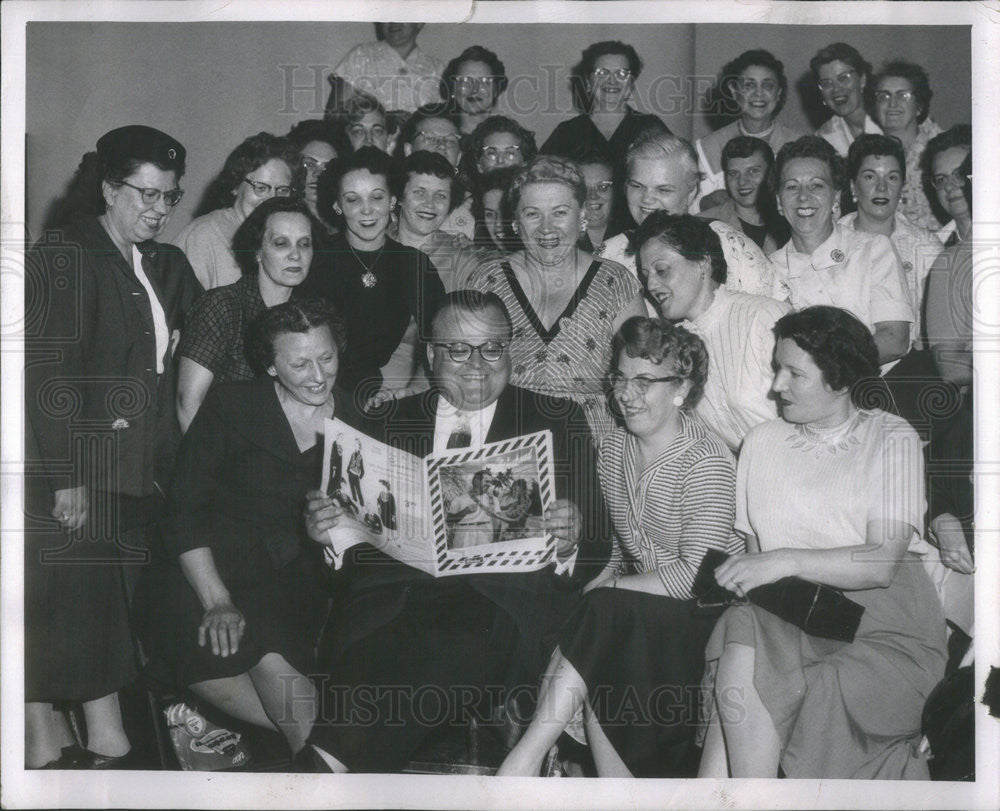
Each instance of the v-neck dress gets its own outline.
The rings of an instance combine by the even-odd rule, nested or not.
[[[704,649],[717,617],[694,615],[690,589],[705,552],[715,548],[733,554],[744,547],[733,531],[735,512],[735,461],[725,444],[696,418],[682,415],[680,431],[667,448],[643,470],[638,469],[636,439],[620,427],[605,437],[600,447],[598,472],[615,528],[615,543],[609,566],[624,575],[657,572],[667,593],[651,594],[620,588],[599,588],[589,592],[578,610],[564,625],[559,648],[585,681],[590,704],[614,748],[635,776],[683,776],[683,761],[693,738],[699,710],[698,693],[704,667]]]
[[[504,301],[512,320],[513,336],[510,349],[512,364],[511,384],[537,392],[575,401],[583,407],[596,442],[615,426],[604,392],[604,383],[611,360],[615,320],[640,292],[637,280],[617,263],[598,259],[593,262],[559,318],[547,330],[507,260],[485,263],[469,279],[470,288],[495,293]]]
[[[301,673],[310,673],[316,641],[326,613],[327,597],[321,585],[323,568],[317,546],[306,538],[302,518],[306,492],[319,486],[323,446],[300,451],[270,378],[213,386],[182,442],[175,473],[168,495],[162,554],[137,593],[137,612],[144,642],[162,677],[180,686],[244,673],[269,652],[279,653]],[[178,557],[188,550],[209,547],[220,577],[247,623],[237,654],[221,659],[197,644],[197,630],[205,612],[179,565]],[[350,400],[345,393],[337,402]]]

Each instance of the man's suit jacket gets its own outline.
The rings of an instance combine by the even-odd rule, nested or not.
[[[547,656],[548,639],[579,599],[579,588],[603,568],[611,549],[611,524],[598,481],[596,452],[585,416],[577,404],[508,385],[500,397],[485,441],[493,442],[547,429],[552,431],[557,497],[572,500],[583,514],[583,528],[577,563],[572,577],[554,575],[552,568],[536,572],[453,576],[438,579],[396,561],[364,544],[350,551],[345,569],[346,595],[331,624],[332,636],[324,645],[323,658],[340,656],[354,643],[393,621],[413,600],[460,587],[456,580],[489,600],[514,621],[521,638],[517,645],[529,671],[534,669],[534,659]],[[365,428],[374,438],[424,458],[432,452],[438,393],[433,390],[390,403]]]

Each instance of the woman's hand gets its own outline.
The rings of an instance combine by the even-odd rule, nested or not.
[[[304,518],[308,536],[314,541],[328,546],[330,542],[327,531],[337,525],[337,520],[344,512],[339,504],[320,490],[314,490],[306,494],[307,501],[304,513]]]
[[[779,549],[755,554],[740,554],[731,556],[715,570],[715,578],[719,585],[743,597],[752,589],[796,574],[792,550]]]
[[[399,397],[407,396],[406,390],[398,391],[393,391],[385,388],[381,388],[368,398],[364,405],[362,410],[367,413]]]
[[[545,530],[557,539],[557,557],[562,560],[570,556],[575,550],[578,544],[582,530],[582,516],[575,504],[565,499],[557,499],[544,514]]]
[[[932,542],[938,547],[942,564],[951,569],[964,574],[973,574],[975,570],[973,560],[960,522],[955,516],[949,513],[943,513],[930,521],[930,534]]]
[[[224,658],[238,651],[239,642],[245,631],[246,624],[243,615],[231,602],[226,601],[213,606],[206,610],[198,630],[198,645],[203,647],[210,642],[213,655],[220,656]]]
[[[54,494],[54,504],[51,514],[59,523],[62,529],[68,533],[81,529],[85,524],[88,512],[86,490],[84,486],[57,490]]]

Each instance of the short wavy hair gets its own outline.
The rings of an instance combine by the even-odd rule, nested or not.
[[[315,141],[327,143],[339,156],[350,150],[349,146],[345,145],[338,129],[330,119],[307,119],[296,123],[285,137],[296,152],[300,152],[308,144]]]
[[[385,179],[387,186],[391,187],[391,180],[397,171],[395,162],[391,156],[376,147],[363,147],[341,159],[332,162],[320,176],[317,182],[317,209],[323,218],[333,223],[340,219],[334,210],[333,205],[338,199],[344,177],[352,171],[366,170],[373,175],[381,176]]]
[[[492,87],[494,106],[499,96],[507,89],[508,81],[504,64],[494,52],[480,45],[474,45],[467,48],[445,66],[441,81],[441,94],[443,98],[451,100],[455,94],[455,81],[463,64],[467,62],[480,62],[487,65],[494,80]]]
[[[851,389],[862,380],[879,376],[880,369],[877,345],[871,332],[862,322],[846,310],[826,305],[817,305],[783,315],[774,325],[775,340],[790,339],[808,354],[821,372],[823,381],[835,391]]]
[[[891,77],[909,80],[919,106],[917,117],[917,123],[922,124],[928,116],[930,103],[934,92],[930,89],[929,77],[925,69],[919,65],[905,60],[897,59],[885,63],[874,77],[872,84],[875,90],[883,79]]]
[[[556,156],[540,155],[525,166],[512,178],[506,196],[509,210],[513,217],[517,209],[523,189],[527,186],[538,183],[552,183],[562,185],[570,189],[579,205],[583,206],[587,198],[586,182],[580,168],[574,161]]]
[[[774,170],[770,177],[772,192],[779,195],[783,171],[788,162],[795,159],[810,158],[820,160],[828,165],[833,186],[838,192],[843,190],[845,183],[845,162],[832,145],[822,137],[814,135],[806,135],[783,145],[776,156]]]
[[[257,266],[256,255],[261,248],[268,221],[272,215],[280,213],[292,213],[304,215],[309,222],[312,240],[315,248],[318,237],[323,231],[322,227],[313,216],[303,201],[289,197],[274,197],[266,200],[256,207],[239,226],[233,236],[232,246],[236,262],[243,276],[251,276],[256,272]]]
[[[281,335],[291,333],[306,333],[315,328],[326,326],[330,329],[339,357],[343,359],[346,348],[346,326],[333,304],[325,299],[293,299],[266,310],[254,319],[249,328],[246,343],[246,354],[252,368],[259,373],[264,373],[275,361],[275,341]]]
[[[718,89],[724,98],[735,102],[735,97],[732,92],[732,84],[748,67],[755,66],[761,67],[771,70],[775,75],[779,83],[780,94],[775,106],[774,117],[780,112],[786,100],[788,84],[783,63],[774,56],[771,52],[764,49],[753,49],[744,52],[723,66],[718,79]]]
[[[650,129],[643,132],[628,148],[625,158],[626,177],[630,175],[634,162],[640,159],[651,159],[656,160],[679,155],[690,171],[693,185],[697,185],[701,179],[697,153],[690,142],[671,133],[654,129]]]
[[[936,156],[947,149],[955,147],[965,147],[972,151],[972,127],[967,124],[958,124],[940,133],[929,140],[921,156],[921,169],[926,182],[932,187],[933,163]]]
[[[881,134],[875,134],[863,133],[854,140],[849,148],[846,164],[846,175],[849,180],[856,180],[862,164],[865,158],[870,156],[885,157],[894,157],[897,161],[902,179],[905,183],[906,173],[905,149],[898,138]]]
[[[709,356],[702,339],[683,327],[661,319],[642,316],[633,316],[624,322],[615,335],[612,344],[612,371],[617,370],[622,351],[630,358],[641,358],[657,365],[667,364],[672,366],[675,374],[689,381],[690,388],[681,408],[692,410],[702,398],[709,367]]]
[[[247,138],[228,155],[220,176],[220,183],[224,194],[228,195],[228,204],[232,203],[236,196],[236,189],[247,175],[272,160],[285,161],[293,175],[297,164],[297,150],[287,138],[282,138],[266,132],[261,132]]]
[[[851,66],[861,77],[868,77],[871,73],[872,67],[853,46],[842,42],[836,42],[821,48],[810,60],[810,69],[815,78],[819,78],[819,68],[834,61],[840,61]]]
[[[653,239],[657,239],[670,247],[686,259],[696,262],[709,260],[712,280],[719,285],[724,285],[727,279],[728,268],[719,237],[711,227],[709,220],[687,214],[673,215],[665,211],[654,211],[640,224],[631,241],[628,251],[636,255],[637,265],[642,271],[639,251],[642,246]]]
[[[449,212],[453,211],[464,199],[464,188],[460,183],[454,168],[441,153],[423,150],[419,150],[396,162],[394,175],[390,178],[390,187],[397,201],[401,201],[407,184],[413,175],[430,175],[443,180],[448,180],[450,184]]]
[[[412,147],[417,134],[418,126],[425,121],[439,119],[450,123],[456,128],[456,135],[460,135],[460,123],[456,113],[439,102],[421,106],[406,118],[399,131],[393,155],[398,161],[405,157],[404,146],[408,144]]]
[[[732,138],[724,145],[721,155],[721,165],[724,173],[728,168],[729,162],[733,159],[749,158],[755,154],[760,153],[763,157],[767,165],[768,175],[773,170],[775,159],[774,153],[770,145],[765,141],[757,137],[740,135]]]
[[[439,302],[432,315],[431,322],[431,335],[436,338],[439,334],[437,330],[445,313],[452,311],[471,313],[482,313],[492,307],[500,313],[505,323],[505,334],[509,340],[513,332],[513,323],[508,309],[503,300],[496,293],[463,288],[454,290],[446,294]]]
[[[522,156],[526,164],[533,160],[538,151],[533,131],[526,129],[509,117],[494,114],[482,122],[468,135],[468,142],[463,151],[463,156],[459,168],[464,177],[471,179],[480,174],[476,166],[486,138],[493,134],[500,133],[509,133],[516,137],[520,143]]]
[[[493,248],[492,238],[487,232],[483,197],[488,192],[497,190],[501,191],[501,218],[504,222],[503,233],[503,249],[509,252],[520,249],[521,245],[519,237],[511,231],[509,224],[511,217],[507,204],[507,191],[513,178],[520,172],[519,167],[504,167],[478,176],[474,181],[472,191],[471,210],[476,224],[475,239],[476,244],[488,248]]]

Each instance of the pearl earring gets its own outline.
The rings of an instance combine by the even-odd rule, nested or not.
[[[681,407],[684,403],[684,399],[681,395],[676,395],[672,400],[674,407]]]

